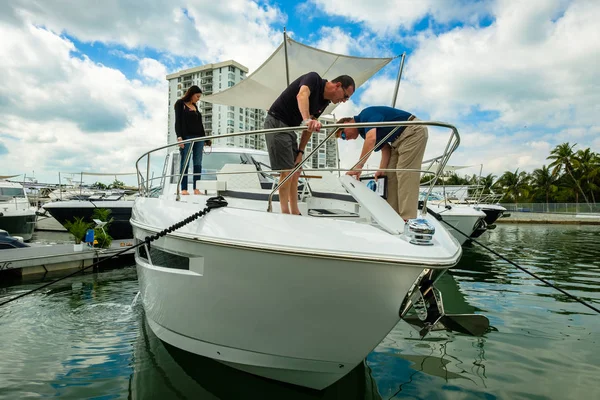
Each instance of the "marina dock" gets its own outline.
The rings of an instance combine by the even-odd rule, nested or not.
[[[8,249],[0,251],[0,276],[7,273],[13,276],[23,276],[35,274],[41,274],[55,271],[82,268],[89,266],[95,262],[114,255],[132,246],[134,242],[132,238],[129,240],[115,240],[108,249],[98,248],[94,248],[84,245],[83,251],[74,251],[73,244],[32,245],[32,247]],[[119,256],[119,258],[126,257],[132,258],[135,250],[132,249]]]
[[[578,225],[600,225],[600,214],[577,214],[555,213],[520,212],[508,211],[511,216],[499,218],[495,223],[509,223],[542,224],[555,224]]]

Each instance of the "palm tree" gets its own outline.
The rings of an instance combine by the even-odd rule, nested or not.
[[[553,168],[553,175],[558,175],[563,167],[567,173],[572,179],[583,196],[591,211],[592,207],[578,181],[573,174],[573,163],[575,156],[573,149],[577,144],[571,145],[567,142],[557,146],[551,151],[551,155],[546,158],[554,161],[548,166]]]
[[[499,179],[497,183],[503,187],[504,191],[504,196],[511,197],[514,201],[516,207],[519,197],[523,197],[528,196],[529,192],[528,184],[529,178],[528,174],[524,171],[519,172],[518,168],[514,173],[507,170]]]
[[[595,184],[595,178],[600,175],[600,160],[597,155],[588,148],[584,150],[578,150],[573,159],[573,166],[576,173],[581,176],[580,183],[582,188],[585,187],[591,195],[593,204],[595,201],[594,191],[598,190],[599,186]]]
[[[482,201],[481,199],[488,195],[492,193],[491,189],[495,184],[494,180],[497,175],[489,174],[483,177],[479,176],[476,181],[481,188],[477,190],[478,196],[478,201]]]
[[[546,213],[549,209],[549,197],[551,193],[556,192],[558,188],[555,183],[556,183],[556,177],[552,173],[549,168],[543,165],[541,169],[535,169],[532,175],[532,185],[537,192],[545,195],[546,201]]]

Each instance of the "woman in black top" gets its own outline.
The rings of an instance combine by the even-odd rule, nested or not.
[[[183,97],[176,102],[174,106],[175,112],[175,129],[178,141],[205,136],[205,131],[203,126],[202,117],[196,104],[199,100],[202,93],[201,89],[197,86],[193,85],[187,91]],[[193,143],[193,147],[191,161],[194,165],[193,170],[194,174],[193,179],[194,194],[200,194],[200,192],[196,187],[196,182],[201,179],[202,165],[202,160],[204,141],[198,141]],[[184,171],[184,164],[188,153],[192,143],[179,144],[181,157],[180,166],[180,171]],[[181,184],[181,194],[188,195],[188,176],[189,162],[185,169]]]

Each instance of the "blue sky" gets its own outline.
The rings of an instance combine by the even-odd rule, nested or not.
[[[600,129],[595,119],[600,111],[600,33],[597,22],[600,18],[600,3],[589,0],[420,0],[354,0],[351,4],[343,0],[271,1],[228,0],[216,3],[208,0],[169,1],[147,0],[142,7],[132,2],[77,3],[55,0],[34,3],[26,0],[17,0],[0,4],[0,112],[0,175],[34,173],[40,181],[57,182],[59,172],[133,172],[135,160],[144,152],[165,144],[167,127],[167,93],[166,74],[205,63],[234,59],[254,70],[280,45],[284,25],[295,40],[330,51],[358,56],[388,57],[408,53],[396,106],[414,113],[421,118],[449,122],[461,131],[461,145],[450,161],[454,165],[475,165],[463,173],[478,173],[481,163],[485,173],[501,174],[506,170],[532,170],[541,166],[552,148],[565,141],[600,152]],[[366,106],[390,104],[399,63],[397,58],[359,89],[349,102],[337,108],[336,115],[354,115]],[[360,142],[342,143],[342,165],[350,166],[359,154]],[[426,156],[437,155],[445,143],[442,133],[432,132]]]

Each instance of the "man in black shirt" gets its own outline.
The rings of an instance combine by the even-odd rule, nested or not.
[[[273,103],[265,120],[264,129],[302,126],[306,128],[302,132],[300,143],[298,145],[296,133],[292,130],[273,134],[266,134],[266,140],[272,170],[289,170],[302,161],[304,150],[313,132],[321,130],[321,124],[317,119],[331,102],[335,104],[347,101],[355,90],[355,82],[350,76],[344,75],[337,77],[330,82],[322,78],[314,71],[301,76],[289,85]],[[282,213],[300,214],[298,206],[298,180],[300,175],[299,172],[279,187],[279,198]],[[280,182],[289,175],[290,171],[281,171]]]

